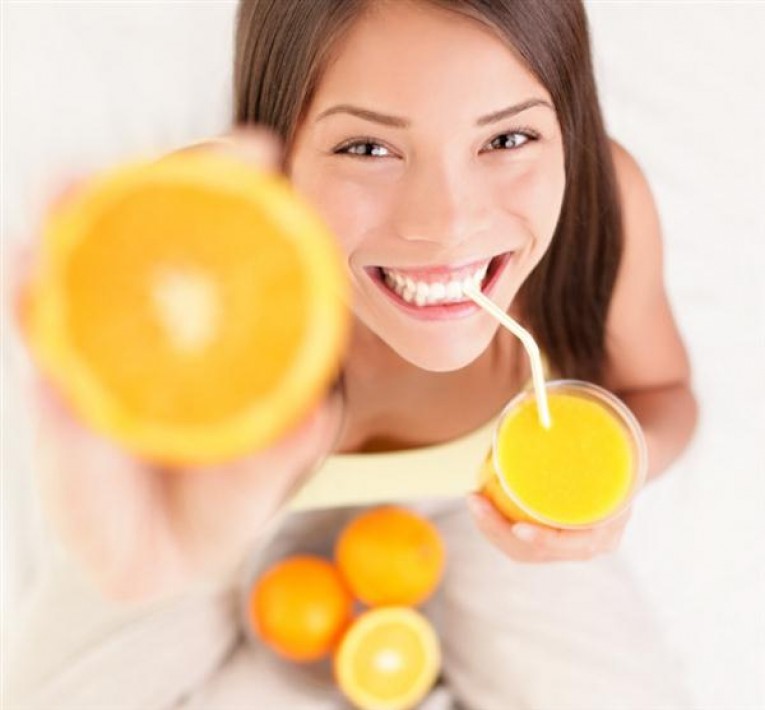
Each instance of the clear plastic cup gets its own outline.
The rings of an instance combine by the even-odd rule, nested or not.
[[[613,418],[622,430],[628,443],[631,464],[630,479],[622,498],[608,513],[577,522],[556,520],[534,509],[530,503],[524,501],[511,487],[505,477],[496,473],[502,470],[499,436],[508,417],[515,414],[522,405],[534,400],[533,389],[524,390],[509,402],[501,413],[494,431],[492,447],[481,470],[481,488],[495,503],[506,516],[514,520],[524,520],[561,529],[578,529],[595,527],[607,523],[625,512],[644,483],[647,472],[647,449],[641,428],[633,414],[623,402],[607,390],[588,382],[576,380],[554,380],[546,383],[548,398],[552,401],[557,393],[584,399],[602,406]],[[598,466],[598,451],[593,452],[593,466]],[[566,422],[558,421],[557,426],[566,426]],[[556,425],[555,417],[553,413],[553,430]],[[574,485],[575,481],[567,481],[568,486]],[[505,496],[497,496],[498,490]]]

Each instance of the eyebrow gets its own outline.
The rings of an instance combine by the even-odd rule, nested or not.
[[[408,128],[412,122],[406,118],[390,115],[348,104],[340,104],[329,108],[320,113],[315,120],[318,121],[333,114],[346,113],[376,123],[397,128]],[[553,106],[545,100],[537,98],[533,98],[505,108],[479,118],[476,122],[476,126],[480,127],[491,124],[510,117],[536,106],[545,106],[554,111]]]
[[[532,98],[518,104],[510,106],[482,117],[477,120],[476,125],[480,127],[497,122],[506,118],[511,117],[528,109],[538,106],[545,106],[554,112],[554,107],[548,102],[542,99],[536,98]]]

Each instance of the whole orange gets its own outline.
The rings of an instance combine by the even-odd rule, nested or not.
[[[295,556],[284,560],[270,568],[260,577],[251,590],[249,600],[249,619],[253,629],[263,642],[283,657],[293,661],[315,661],[332,652],[352,618],[353,599],[336,567],[322,558],[311,556]]]
[[[396,605],[416,606],[426,600],[435,590],[443,574],[445,563],[445,549],[437,528],[428,520],[404,508],[385,506],[365,512],[350,522],[339,535],[335,550],[335,560],[353,594],[369,606]]]

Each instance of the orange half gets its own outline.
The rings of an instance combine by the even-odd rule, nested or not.
[[[43,254],[30,290],[24,330],[40,363],[84,420],[150,460],[173,465],[217,463],[265,447],[302,419],[316,405],[337,373],[349,333],[349,288],[341,254],[326,226],[294,193],[284,177],[257,170],[229,156],[199,151],[148,163],[133,163],[95,179],[79,194],[50,216],[44,232]]]
[[[362,710],[408,710],[417,706],[426,696],[436,681],[441,666],[441,653],[437,636],[429,621],[417,611],[407,607],[382,607],[365,612],[354,622],[346,633],[335,656],[334,667],[338,685],[351,702]]]

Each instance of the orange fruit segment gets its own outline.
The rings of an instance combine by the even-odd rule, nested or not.
[[[41,365],[84,421],[150,460],[176,465],[216,463],[263,448],[299,422],[315,407],[336,375],[349,332],[349,287],[341,254],[325,225],[293,192],[284,177],[257,170],[229,156],[211,152],[197,151],[122,167],[91,180],[88,186],[52,213],[45,228],[42,257],[28,294],[24,331]]]
[[[354,621],[346,633],[334,657],[334,670],[338,685],[351,702],[362,710],[407,710],[415,707],[424,699],[436,680],[441,666],[441,654],[437,635],[428,620],[415,610],[405,607],[384,607],[367,611]]]
[[[350,522],[341,532],[335,547],[335,560],[353,594],[369,606],[392,605],[418,605],[432,595],[441,580],[445,564],[445,547],[437,529],[430,521],[406,509],[393,506],[383,506],[363,513]]]
[[[334,565],[323,559],[311,556],[295,556],[277,564],[264,573],[252,588],[249,596],[248,617],[250,626],[263,642],[284,658],[300,662],[319,660],[334,650],[352,617],[353,599]]]

